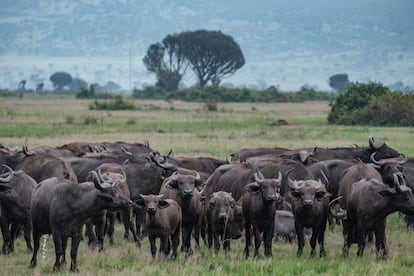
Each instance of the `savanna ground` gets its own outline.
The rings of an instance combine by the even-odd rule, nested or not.
[[[172,149],[175,155],[200,156],[210,156],[221,159],[244,147],[285,147],[289,148],[350,146],[354,144],[361,146],[368,146],[368,135],[372,134],[376,140],[386,141],[390,145],[408,156],[414,156],[413,139],[414,128],[400,127],[338,126],[328,125],[326,119],[329,109],[328,103],[324,102],[269,104],[264,103],[218,104],[218,112],[208,112],[201,103],[151,101],[134,101],[137,111],[103,111],[89,110],[88,106],[92,101],[63,98],[26,97],[21,99],[4,97],[0,101],[0,143],[10,148],[19,147],[27,140],[28,149],[42,145],[57,146],[76,141],[98,142],[103,141],[149,142],[151,147],[165,154]],[[243,241],[237,240],[232,242],[232,252],[227,259],[222,252],[217,255],[202,244],[200,249],[186,259],[182,254],[175,260],[152,259],[147,238],[143,242],[141,248],[137,248],[132,241],[123,241],[121,225],[117,225],[115,244],[111,246],[106,240],[104,252],[91,251],[84,242],[79,246],[78,263],[81,275],[229,275],[287,275],[298,274],[357,275],[366,274],[373,275],[412,274],[414,267],[414,232],[408,232],[401,217],[395,213],[388,218],[387,235],[390,256],[385,260],[377,260],[368,246],[362,259],[356,257],[356,244],[351,247],[350,257],[346,259],[341,257],[342,238],[340,225],[332,232],[326,231],[327,258],[309,258],[309,244],[305,246],[304,257],[296,258],[296,244],[273,243],[273,258],[243,259]],[[17,240],[15,251],[8,256],[0,255],[0,275],[39,275],[50,274],[54,260],[53,240],[42,238],[37,269],[28,269],[31,254],[26,253],[22,238]],[[277,125],[280,119],[286,120],[289,125]],[[58,274],[69,274],[69,265]]]

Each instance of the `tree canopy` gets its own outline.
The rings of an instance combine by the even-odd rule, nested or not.
[[[188,66],[188,63],[184,56],[182,42],[179,36],[175,35],[169,35],[163,39],[162,43],[158,43],[150,45],[144,58],[143,61],[148,71],[155,73],[157,78],[157,86],[172,90],[177,90],[180,81]]]
[[[213,31],[200,30],[192,32],[185,32],[181,34],[184,42],[185,55],[190,64],[190,66],[198,79],[198,86],[202,88],[210,81],[212,85],[219,85],[222,79],[232,75],[245,64],[245,60],[239,45],[234,41],[232,37],[219,31]]]
[[[70,85],[72,81],[72,77],[69,73],[65,72],[55,72],[50,76],[50,80],[52,83],[54,88],[59,91],[59,90],[63,90],[64,87]]]
[[[238,44],[228,35],[226,35],[219,31],[197,30],[199,31],[190,31],[166,36],[161,43],[152,44],[148,49],[143,61],[148,71],[155,73],[157,78],[157,86],[176,90],[188,66],[192,69],[197,79],[197,86],[201,88],[210,83],[217,86],[223,78],[231,76],[240,68],[245,64],[244,56]]]
[[[346,91],[350,84],[350,82],[347,74],[336,74],[329,77],[329,83],[330,87],[331,87],[339,93],[342,93]]]

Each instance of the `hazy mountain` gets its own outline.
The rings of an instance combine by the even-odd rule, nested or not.
[[[108,1],[100,0],[1,0],[0,8],[0,87],[16,88],[20,79],[27,79],[29,87],[42,80],[50,87],[49,76],[56,71],[65,71],[76,77],[92,82],[105,83],[113,80],[125,89],[155,82],[153,75],[146,71],[142,59],[149,45],[162,40],[166,35],[196,29],[219,30],[230,35],[238,42],[245,56],[246,65],[233,76],[222,81],[236,85],[255,85],[259,87],[278,85],[285,90],[298,88],[305,84],[317,86],[322,89],[329,89],[327,82],[329,76],[338,73],[348,73],[351,81],[380,81],[386,84],[402,82],[413,86],[414,60],[414,0],[323,0],[261,1],[234,0],[218,1],[117,0]],[[186,85],[193,85],[195,80],[189,76],[185,80]]]

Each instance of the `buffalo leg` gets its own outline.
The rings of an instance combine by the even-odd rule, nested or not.
[[[265,250],[265,256],[268,257],[272,257],[272,247],[273,231],[273,227],[270,227],[264,231],[263,234],[263,238]]]
[[[78,247],[80,243],[81,239],[81,231],[79,230],[72,236],[71,249],[71,265],[70,270],[73,272],[79,272],[79,271],[77,267],[77,257]]]
[[[177,227],[176,231],[172,234],[171,238],[172,246],[172,257],[174,260],[177,256],[177,250],[179,242],[180,232],[180,227]]]
[[[385,226],[385,221],[384,224],[377,227],[377,228],[375,231],[375,242],[376,252],[377,258],[385,258],[387,255],[386,241]]]
[[[246,260],[249,256],[249,250],[251,246],[251,228],[249,223],[245,223],[245,246],[244,253]]]
[[[302,256],[303,252],[304,242],[304,234],[303,232],[304,226],[301,225],[296,222],[295,223],[295,227],[297,235],[298,244],[297,255],[298,257]],[[314,234],[315,233],[312,233],[312,237]]]
[[[30,236],[31,228],[30,222],[26,222],[24,225],[24,237],[26,244],[27,252],[32,252],[33,250],[33,246],[32,248]]]
[[[253,226],[253,231],[255,242],[255,251],[254,256],[256,259],[259,255],[259,250],[261,243],[261,237],[259,229],[255,226]]]
[[[66,265],[66,251],[68,240],[68,238],[70,237],[66,236],[62,239],[62,249],[63,253],[61,258],[60,265],[61,267],[65,265]]]
[[[60,267],[60,263],[61,257],[63,253],[62,241],[62,237],[61,233],[57,232],[55,232],[54,231],[53,236],[55,251],[55,263],[53,267],[53,272],[55,272],[59,271]]]
[[[150,235],[149,234],[150,247],[152,258],[155,259],[156,253],[156,252],[157,248],[156,250],[155,237]]]
[[[326,255],[325,249],[324,246],[324,238],[326,227],[326,221],[319,227],[318,227],[320,230],[318,234],[318,240],[320,251],[320,257],[325,257]]]
[[[34,230],[32,231],[33,239],[34,246],[33,253],[29,268],[33,268],[36,267],[37,263],[37,255],[39,248],[40,244],[40,240],[41,234]]]
[[[3,237],[3,245],[2,250],[3,254],[8,254],[9,252],[10,254],[12,237],[9,229],[9,225],[8,221],[6,217],[2,215],[0,215],[0,225]]]

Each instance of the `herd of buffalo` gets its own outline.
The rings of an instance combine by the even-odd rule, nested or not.
[[[230,160],[220,160],[209,157],[181,157],[171,154],[163,155],[150,147],[148,143],[104,142],[98,143],[76,142],[57,147],[43,146],[29,150],[25,144],[22,149],[12,150],[0,145],[0,224],[3,237],[3,255],[13,251],[14,239],[22,233],[28,250],[33,252],[29,267],[36,267],[40,236],[52,233],[56,258],[52,271],[57,271],[66,263],[65,254],[68,240],[71,236],[71,271],[78,271],[76,259],[79,244],[84,238],[89,245],[103,251],[105,235],[113,243],[114,225],[118,220],[123,223],[125,240],[131,235],[138,247],[143,236],[148,236],[152,258],[157,256],[156,239],[160,240],[159,255],[175,258],[180,250],[186,255],[192,254],[192,241],[199,248],[201,239],[217,252],[222,247],[228,255],[231,239],[245,238],[244,254],[247,259],[251,248],[256,258],[259,254],[260,245],[263,244],[265,256],[272,256],[272,241],[277,238],[296,239],[298,244],[297,255],[302,255],[306,236],[310,236],[311,256],[316,255],[316,244],[319,243],[319,256],[325,256],[324,237],[327,224],[342,223],[344,242],[342,254],[346,257],[352,243],[358,243],[357,255],[362,257],[366,241],[374,241],[378,258],[386,257],[387,251],[385,232],[387,215],[394,212],[404,212],[408,227],[414,214],[414,199],[412,193],[414,182],[414,160],[370,136],[367,146],[359,147],[286,149],[282,148],[246,148],[232,154]]]

